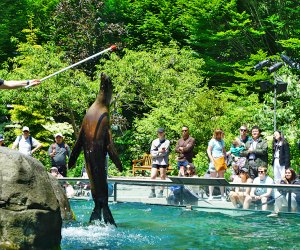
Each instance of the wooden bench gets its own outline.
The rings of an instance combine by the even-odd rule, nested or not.
[[[131,161],[133,162],[132,169],[133,176],[135,176],[136,172],[137,171],[139,170],[143,172],[142,175],[144,175],[144,171],[150,171],[151,173],[152,163],[152,158],[151,154],[144,154],[142,159],[135,160]],[[167,168],[167,173],[169,173],[173,171],[172,165],[171,167],[170,164]]]

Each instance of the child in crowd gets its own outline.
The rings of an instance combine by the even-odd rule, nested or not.
[[[63,176],[58,172],[58,168],[56,167],[51,167],[50,170],[51,175],[55,177],[56,178],[63,178]]]
[[[240,156],[240,152],[245,149],[244,145],[237,136],[232,142],[232,144],[229,151],[227,153],[227,157],[231,157],[232,161],[231,163],[233,174],[231,177],[231,181],[233,181],[236,176],[238,176],[240,171],[245,164],[246,158]]]

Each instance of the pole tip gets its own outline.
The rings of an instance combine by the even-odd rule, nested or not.
[[[109,48],[113,51],[115,51],[117,48],[117,46],[115,45],[113,45]]]

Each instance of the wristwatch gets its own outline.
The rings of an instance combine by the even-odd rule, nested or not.
[[[27,80],[26,83],[28,86],[30,84],[30,80]]]

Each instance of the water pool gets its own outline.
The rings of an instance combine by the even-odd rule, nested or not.
[[[287,214],[274,218],[266,217],[266,213],[258,212],[229,211],[224,210],[225,214],[218,210],[185,210],[185,208],[143,204],[139,203],[119,203],[109,204],[118,227],[98,225],[89,225],[88,222],[93,206],[93,201],[71,201],[71,206],[76,215],[77,221],[71,223],[65,224],[62,230],[62,242],[61,246],[62,250],[73,249],[168,249],[300,249],[300,215],[294,214]]]

